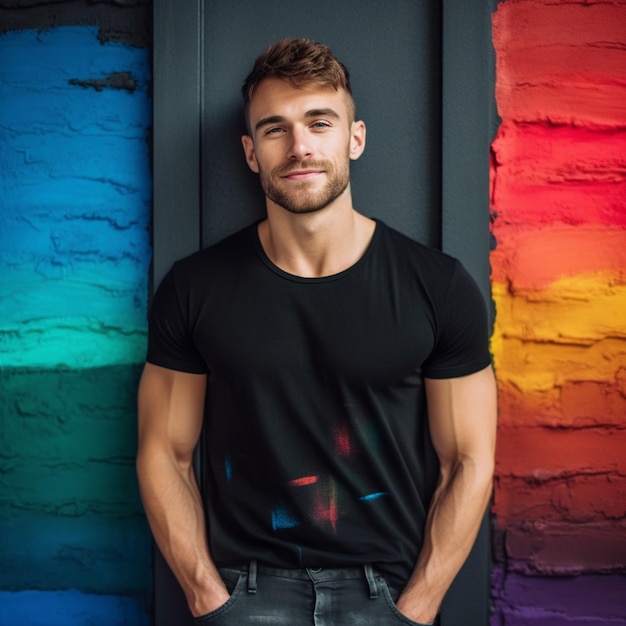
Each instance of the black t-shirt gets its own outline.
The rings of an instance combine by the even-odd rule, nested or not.
[[[253,558],[276,567],[338,567],[373,563],[400,586],[408,579],[421,548],[426,513],[436,484],[439,467],[429,438],[423,378],[451,378],[471,374],[489,365],[487,311],[477,286],[457,260],[407,238],[379,221],[367,251],[355,265],[334,276],[304,279],[281,271],[265,256],[254,225],[175,264],[158,289],[151,310],[148,361],[159,366],[192,373],[208,373],[208,382],[203,447],[205,460],[202,479],[211,553],[218,565],[243,565]]]

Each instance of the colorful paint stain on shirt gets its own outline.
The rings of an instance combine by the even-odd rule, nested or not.
[[[299,521],[284,507],[275,507],[272,511],[272,529],[276,531],[295,527],[299,525]]]
[[[337,531],[337,525],[339,517],[337,491],[336,482],[331,476],[318,491],[313,506],[313,518],[316,523],[326,523],[330,525],[335,535]]]
[[[344,458],[349,458],[354,454],[355,448],[350,433],[349,426],[344,423],[335,427],[334,431],[335,451],[338,456]]]
[[[299,478],[289,481],[288,484],[290,486],[297,487],[301,487],[313,485],[318,482],[319,478],[318,476],[307,476]]]
[[[388,493],[384,492],[376,492],[374,493],[368,494],[360,497],[359,499],[362,501],[369,502],[377,500],[383,497],[388,496]]]

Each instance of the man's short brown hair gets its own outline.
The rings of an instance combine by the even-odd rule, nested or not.
[[[301,88],[310,85],[330,87],[336,90],[342,89],[347,93],[349,110],[353,122],[355,114],[355,108],[348,71],[344,65],[336,59],[329,47],[306,38],[290,38],[279,41],[271,46],[257,58],[252,70],[246,79],[242,88],[247,117],[248,108],[255,90],[264,79],[275,78],[287,81],[292,87]]]

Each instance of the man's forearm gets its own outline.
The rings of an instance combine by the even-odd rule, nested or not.
[[[163,454],[152,454],[140,451],[137,460],[137,469],[142,500],[154,538],[164,557],[182,587],[192,614],[196,616],[208,613],[225,603],[229,596],[208,550],[204,514],[200,495],[191,466],[182,467]]]
[[[434,620],[447,591],[470,552],[481,524],[483,516],[491,495],[491,473],[479,468],[472,460],[458,464],[448,480],[444,478],[434,496],[425,527],[424,543],[415,570],[397,603],[399,610],[415,621],[428,623]]]

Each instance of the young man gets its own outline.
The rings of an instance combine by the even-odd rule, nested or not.
[[[448,587],[470,551],[490,496],[496,419],[495,386],[489,358],[485,306],[477,287],[456,260],[419,244],[353,210],[348,161],[359,158],[365,147],[365,124],[357,120],[347,72],[326,46],[305,40],[283,40],[259,57],[244,86],[248,132],[242,139],[246,162],[259,176],[266,198],[268,218],[176,264],[160,286],[152,306],[148,356],[139,391],[139,449],[137,466],[143,500],[156,541],[180,583],[197,622],[222,625],[271,624],[340,626],[433,623]],[[204,424],[204,465],[201,494],[194,475],[192,457]]]

